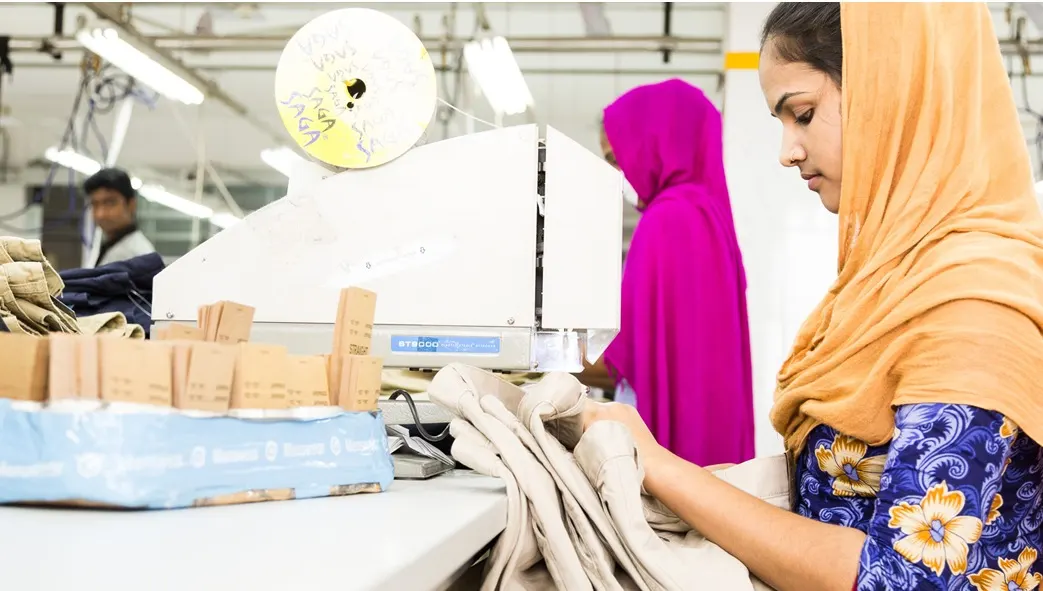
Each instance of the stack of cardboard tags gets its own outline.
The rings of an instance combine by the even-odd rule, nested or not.
[[[283,346],[249,342],[254,310],[250,306],[225,301],[200,308],[198,326],[174,324],[153,331],[154,341],[132,341],[103,336],[53,335],[45,339],[22,335],[0,334],[0,397],[33,401],[81,399],[154,405],[197,412],[238,415],[243,418],[293,416],[276,412],[259,414],[255,411],[285,411],[302,407],[340,406],[344,410],[356,412],[376,411],[381,381],[382,359],[368,355],[377,294],[360,288],[347,288],[341,292],[332,354],[325,356],[290,355]]]
[[[345,449],[366,449],[367,457],[356,474],[382,471],[386,462],[390,481],[391,462],[387,448],[382,418],[376,413],[383,360],[368,355],[372,336],[376,294],[360,288],[343,289],[337,311],[333,352],[319,356],[292,355],[282,346],[249,342],[254,308],[225,300],[199,309],[198,326],[172,324],[153,331],[153,341],[135,341],[115,337],[55,334],[44,338],[0,332],[0,398],[19,402],[0,404],[0,414],[15,409],[25,415],[34,408],[44,412],[83,408],[98,416],[115,412],[125,415],[166,413],[171,416],[170,439],[199,439],[192,453],[207,447],[202,441],[216,441],[213,430],[224,424],[225,434],[247,429],[266,429],[248,436],[268,446],[258,451],[260,459],[280,457],[278,438],[316,442],[288,451],[284,455],[304,458],[309,454],[332,454],[327,466],[351,461]],[[358,476],[334,483],[339,487],[317,496],[385,489],[382,480]],[[287,495],[252,494],[229,502],[283,498]],[[164,446],[162,434],[153,433],[140,444]],[[195,422],[201,417],[217,417],[230,423]],[[229,461],[242,450],[216,457],[213,462]],[[0,446],[19,444],[0,435]],[[196,499],[193,504],[214,504],[211,499]],[[21,417],[29,434],[32,418]],[[208,460],[194,457],[190,461],[206,466]],[[248,493],[266,492],[256,487],[246,487]],[[324,425],[312,419],[328,419],[334,423]],[[121,443],[135,453],[133,441]],[[133,425],[124,425],[123,433],[130,433]],[[0,465],[8,460],[0,453]]]
[[[348,288],[341,291],[336,320],[332,353],[327,359],[327,370],[331,396],[344,410],[357,411],[376,411],[381,388],[382,360],[369,355],[376,304],[376,293],[358,288]]]

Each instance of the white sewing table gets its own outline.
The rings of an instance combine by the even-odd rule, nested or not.
[[[417,591],[440,589],[455,577],[472,557],[502,531],[506,524],[507,502],[502,481],[466,472],[453,472],[425,481],[395,481],[388,493],[165,511],[111,511],[0,507],[0,590],[49,591],[60,589],[88,589],[94,591],[197,591],[318,589]]]

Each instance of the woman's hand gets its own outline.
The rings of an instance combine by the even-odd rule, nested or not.
[[[594,423],[600,421],[615,421],[621,423],[628,428],[633,438],[644,467],[647,481],[648,477],[660,463],[671,455],[666,449],[659,445],[634,406],[618,403],[599,403],[591,400],[587,400],[583,415],[583,429],[584,433]]]

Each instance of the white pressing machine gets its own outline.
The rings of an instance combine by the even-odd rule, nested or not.
[[[333,327],[340,289],[355,285],[378,293],[371,354],[382,358],[386,368],[438,369],[453,361],[501,371],[581,371],[583,353],[595,360],[619,330],[622,256],[622,175],[606,162],[551,126],[541,142],[536,125],[524,125],[471,134],[420,146],[379,167],[333,173],[303,159],[292,173],[288,194],[223,231],[174,262],[155,278],[152,313],[157,328],[171,322],[194,323],[199,306],[226,299],[255,307],[252,341],[284,345],[294,354],[326,354],[332,349]]]

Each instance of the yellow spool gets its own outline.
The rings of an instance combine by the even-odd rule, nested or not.
[[[293,140],[309,155],[317,160],[336,167],[354,169],[378,166],[398,157],[413,147],[426,131],[436,107],[437,89],[434,66],[422,43],[405,24],[383,13],[369,9],[349,8],[326,13],[306,24],[289,40],[278,62],[275,79],[275,102],[283,124]]]

